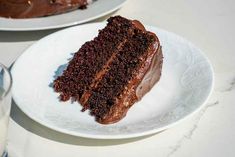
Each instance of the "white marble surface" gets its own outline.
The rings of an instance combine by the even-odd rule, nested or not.
[[[235,151],[235,52],[234,42],[235,30],[235,0],[173,0],[150,0],[146,1],[138,0],[129,0],[124,7],[115,13],[131,18],[135,18],[149,25],[153,25],[176,33],[191,41],[205,52],[214,67],[215,75],[215,88],[213,93],[205,107],[197,114],[174,127],[158,134],[151,136],[126,140],[94,140],[75,137],[59,133],[44,127],[33,121],[25,115],[13,104],[10,123],[8,149],[11,157],[48,157],[55,156],[57,157],[94,156],[98,157],[111,155],[113,157],[126,156],[130,156],[167,157],[219,157],[223,156],[228,157],[234,157]],[[47,30],[49,31],[25,32],[0,32],[0,61],[9,66],[27,47],[42,37],[57,30]],[[101,18],[96,21],[101,21],[106,18]]]

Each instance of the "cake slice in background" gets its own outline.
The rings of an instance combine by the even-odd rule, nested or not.
[[[86,8],[88,4],[92,2],[92,0],[0,0],[0,16],[10,18],[30,18],[46,16],[63,13],[66,12],[74,10],[79,8],[82,9]]]
[[[86,42],[75,54],[73,58],[69,63],[67,69],[54,82],[54,88],[56,92],[60,93],[60,97],[61,101],[66,101],[70,99],[80,102],[83,107],[83,111],[90,110],[91,115],[95,116],[96,121],[103,124],[108,124],[117,122],[125,116],[128,110],[133,104],[141,99],[154,85],[160,79],[163,59],[161,48],[159,40],[155,34],[145,30],[144,26],[139,21],[133,20],[129,20],[120,16],[108,18],[108,24],[104,29],[100,30],[98,36],[91,41]]]

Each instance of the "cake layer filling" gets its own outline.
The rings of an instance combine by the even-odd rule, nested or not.
[[[110,69],[99,82],[96,88],[92,89],[90,98],[88,100],[85,107],[91,109],[91,114],[95,115],[97,119],[104,117],[110,110],[114,104],[116,104],[117,99],[122,99],[122,94],[125,89],[129,83],[129,82],[138,71],[141,65],[142,61],[145,61],[148,56],[148,48],[157,40],[151,34],[145,33],[138,29],[135,29],[132,37],[124,45],[110,65]]]

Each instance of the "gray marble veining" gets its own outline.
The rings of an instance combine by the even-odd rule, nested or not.
[[[182,147],[186,140],[191,140],[194,133],[197,129],[200,121],[201,119],[204,115],[208,109],[216,106],[219,104],[219,100],[216,101],[212,103],[209,103],[199,112],[197,116],[194,120],[194,123],[192,127],[181,137],[180,138],[176,143],[175,145],[170,147],[171,151],[169,151],[169,155],[168,153],[167,157],[171,157],[172,156]]]

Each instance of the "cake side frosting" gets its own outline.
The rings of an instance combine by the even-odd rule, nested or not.
[[[154,36],[155,40],[156,40],[149,48],[147,53],[148,55],[146,59],[142,64],[140,69],[134,75],[132,79],[132,81],[131,79],[123,92],[124,94],[120,98],[116,99],[116,105],[112,107],[107,115],[99,119],[98,118],[99,123],[106,124],[114,123],[117,122],[126,116],[126,114],[131,106],[136,102],[142,99],[143,96],[152,89],[152,88],[159,80],[161,76],[161,72],[163,60],[163,57],[161,48],[159,40],[155,34],[150,32],[147,33],[149,33]],[[133,19],[132,23],[139,29],[145,32],[146,32],[145,27],[138,21]]]

